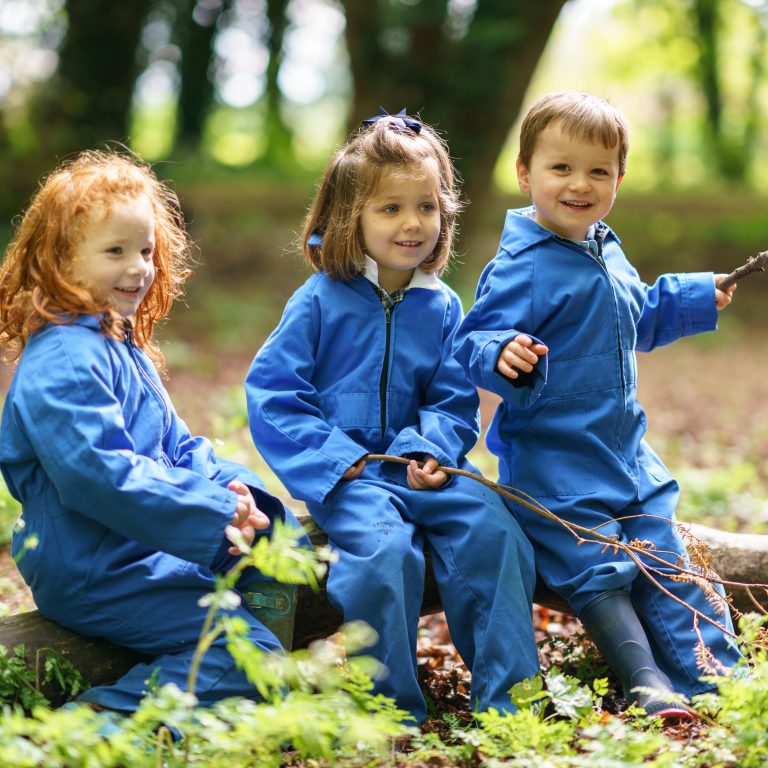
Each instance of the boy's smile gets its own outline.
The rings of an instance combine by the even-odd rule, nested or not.
[[[518,181],[522,192],[530,195],[536,210],[535,219],[537,223],[563,237],[575,240],[583,240],[592,225],[607,215],[611,209],[620,183],[618,147],[609,148],[581,137],[568,135],[556,122],[542,130],[536,141],[529,169],[518,160],[517,165]]]

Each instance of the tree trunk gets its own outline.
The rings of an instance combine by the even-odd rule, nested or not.
[[[206,119],[210,110],[214,89],[211,68],[213,57],[213,43],[217,30],[217,24],[221,16],[231,4],[231,0],[222,0],[218,3],[205,5],[194,0],[183,0],[177,9],[178,14],[175,32],[181,52],[180,77],[181,83],[178,106],[177,146],[197,153],[202,139]]]
[[[10,649],[20,644],[25,646],[30,664],[34,665],[37,653],[52,650],[58,652],[80,670],[85,680],[92,685],[110,684],[145,656],[102,640],[80,636],[46,619],[36,611],[0,619],[0,644]],[[734,534],[691,524],[691,533],[712,548],[714,569],[725,579],[741,583],[768,583],[768,535]],[[301,648],[336,631],[341,622],[341,615],[329,604],[323,581],[317,594],[305,585],[299,588],[296,603],[296,615],[293,633],[293,648]],[[428,567],[421,615],[439,613],[442,608],[432,572]],[[567,614],[570,609],[561,598],[539,585],[534,597],[535,603]],[[744,591],[740,589],[732,592],[733,606],[745,612],[756,609]],[[55,705],[61,703],[63,697],[52,683],[43,690]],[[325,543],[325,537],[319,530],[311,535],[315,544]],[[763,600],[768,596],[761,591],[756,597]]]
[[[282,96],[278,83],[278,77],[283,58],[283,42],[288,23],[286,13],[290,0],[267,0],[266,7],[267,19],[270,27],[267,43],[269,58],[266,72],[265,95],[266,99],[264,163],[278,169],[292,165],[295,161],[293,149],[291,128],[283,121],[281,110]]]
[[[48,84],[37,107],[36,124],[40,125],[45,154],[64,154],[110,141],[127,142],[133,90],[137,74],[137,50],[140,33],[153,0],[135,0],[131,2],[115,3],[108,0],[68,0],[66,4],[68,23],[66,35],[59,55],[60,61],[57,74]]]

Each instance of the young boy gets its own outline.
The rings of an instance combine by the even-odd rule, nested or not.
[[[688,335],[716,329],[717,311],[730,303],[733,289],[720,291],[713,273],[664,274],[652,288],[644,284],[621,250],[619,239],[601,219],[610,212],[624,174],[628,145],[628,127],[622,113],[602,99],[585,93],[564,92],[543,96],[529,111],[522,124],[517,171],[521,191],[531,196],[533,207],[508,211],[499,251],[480,277],[475,304],[456,334],[453,351],[476,385],[503,397],[486,439],[490,450],[498,456],[500,483],[513,485],[539,500],[559,517],[624,542],[650,540],[656,554],[671,564],[686,562],[686,550],[674,522],[679,486],[643,438],[646,417],[636,398],[636,350],[646,351]],[[537,569],[547,585],[568,601],[602,654],[622,682],[627,699],[664,718],[688,718],[690,713],[663,692],[676,691],[690,697],[712,686],[699,680],[693,614],[653,585],[626,555],[601,543],[577,545],[575,537],[564,528],[520,506],[513,506],[536,550]],[[679,599],[731,630],[730,616],[714,610],[699,586],[662,577],[662,585]],[[716,661],[727,667],[740,658],[724,631],[701,619],[697,628]],[[637,685],[655,689],[657,696],[631,694]]]

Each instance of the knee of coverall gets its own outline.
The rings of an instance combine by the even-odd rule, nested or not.
[[[458,567],[477,578],[486,573],[493,579],[498,579],[503,569],[507,573],[514,569],[516,578],[520,578],[530,601],[536,582],[533,547],[521,528],[519,522],[499,494],[475,480],[464,476],[455,476],[453,484],[434,492],[413,492],[414,506],[425,506],[415,517],[430,534],[430,544],[434,550],[441,551],[444,541]],[[468,462],[460,468],[476,471]],[[496,567],[492,570],[486,566],[492,561]]]
[[[604,538],[614,539],[618,542],[627,542],[621,523],[614,518],[609,506],[597,505],[593,499],[582,497],[554,497],[548,500],[548,510],[562,520],[562,524],[517,503],[512,503],[525,532],[533,544],[536,568],[541,579],[548,587],[566,600],[577,614],[598,595],[607,591],[626,590],[639,573],[639,569],[623,552],[615,550]],[[584,532],[572,531],[565,523],[570,523],[588,530]],[[589,529],[601,535],[600,540],[590,538]]]
[[[341,541],[335,539],[339,559],[330,565],[329,588],[343,603],[356,595],[362,603],[381,606],[394,605],[402,601],[402,596],[414,593],[422,596],[425,562],[423,537],[408,527],[381,527],[378,531],[371,531],[372,545],[364,552],[358,548],[348,552]]]
[[[372,605],[381,611],[383,606],[411,605],[423,592],[424,567],[424,536],[413,524],[404,518],[408,513],[402,489],[380,480],[357,479],[352,481],[343,481],[331,492],[324,505],[310,505],[310,512],[328,536],[328,541],[339,558],[331,564],[328,580],[328,592],[332,602],[343,610],[346,618],[361,618],[370,614]]]

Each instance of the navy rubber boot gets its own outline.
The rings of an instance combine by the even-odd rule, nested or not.
[[[579,618],[593,643],[621,682],[626,702],[639,705],[650,715],[670,721],[695,720],[695,716],[687,707],[672,700],[665,700],[664,693],[673,693],[669,680],[655,663],[647,638],[628,593],[620,590],[601,594],[586,606]],[[638,686],[652,688],[654,693],[632,692]]]

